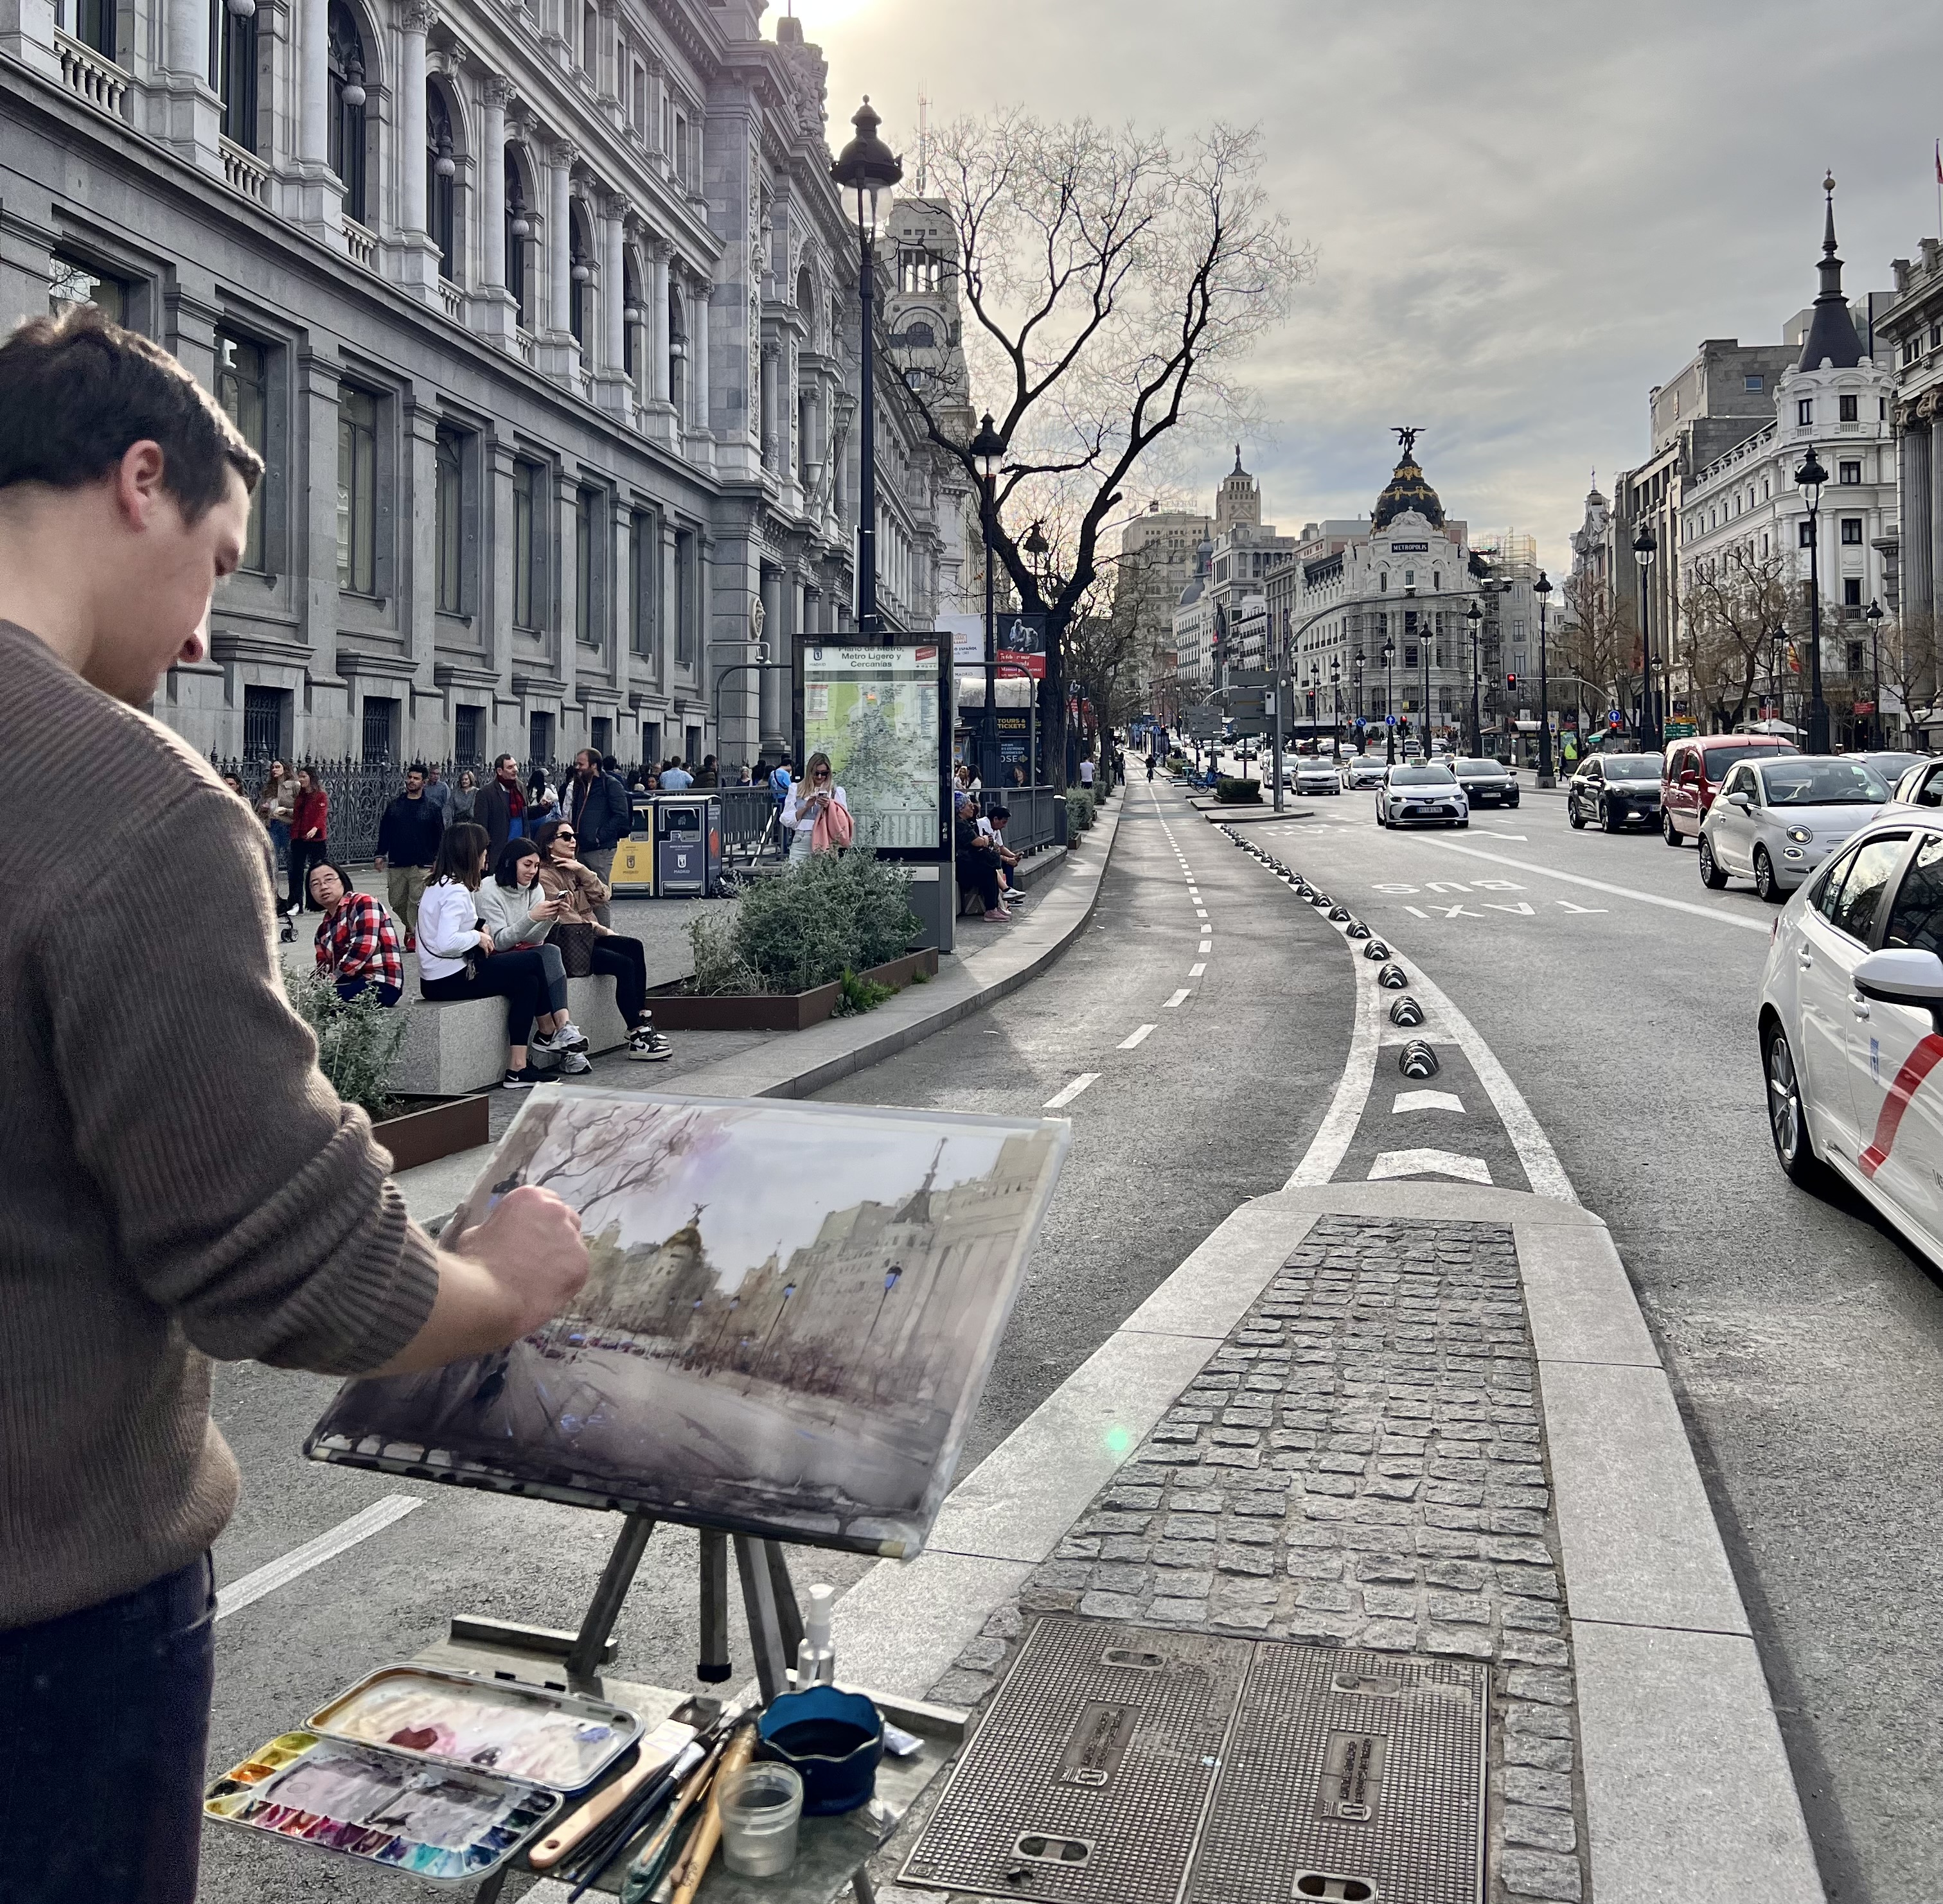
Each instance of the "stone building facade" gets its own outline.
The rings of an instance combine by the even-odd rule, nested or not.
[[[746,665],[851,621],[857,471],[857,239],[829,178],[823,60],[791,18],[763,39],[754,0],[0,0],[0,318],[87,299],[167,345],[219,394],[267,462],[243,569],[217,592],[208,664],[170,671],[154,710],[201,749],[311,757],[560,756],[590,743],[631,759],[715,752],[733,763],[784,744],[791,713],[787,679]],[[881,602],[889,626],[930,627],[941,562],[933,456],[914,440],[889,366],[880,381]]]
[[[1943,242],[1926,238],[1916,260],[1898,259],[1892,265],[1897,298],[1879,320],[1882,337],[1893,354],[1896,379],[1894,393],[1901,539],[1900,619],[1911,630],[1920,630],[1933,658],[1943,623]],[[1912,684],[1922,697],[1934,731],[1937,714],[1934,667],[1926,679]]]

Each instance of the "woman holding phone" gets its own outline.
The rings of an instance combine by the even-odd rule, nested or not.
[[[555,820],[539,828],[533,840],[542,856],[539,875],[542,888],[560,906],[557,918],[563,924],[588,927],[592,937],[591,973],[612,976],[615,980],[615,1003],[629,1030],[626,1047],[629,1058],[642,1062],[661,1062],[671,1056],[672,1047],[655,1029],[646,1001],[645,948],[640,939],[615,933],[599,920],[596,909],[608,902],[609,891],[597,875],[577,859],[577,835],[571,822]]]
[[[490,879],[482,880],[477,895],[480,918],[493,936],[495,953],[530,949],[538,951],[545,970],[551,1012],[540,1014],[529,1046],[535,1052],[563,1053],[566,1074],[578,1075],[591,1069],[585,1053],[588,1041],[569,1016],[566,976],[559,948],[545,942],[554,923],[566,915],[561,903],[549,897],[539,884],[540,851],[535,840],[517,839],[508,841]]]
[[[793,861],[806,860],[815,851],[831,851],[849,843],[852,832],[846,790],[834,783],[833,766],[827,753],[818,752],[809,757],[801,777],[792,783],[783,806],[780,825],[793,835],[789,857]],[[824,823],[821,844],[818,835],[819,820]],[[840,822],[833,817],[837,809],[843,814]]]

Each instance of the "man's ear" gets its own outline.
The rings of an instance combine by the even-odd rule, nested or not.
[[[112,479],[117,508],[127,526],[139,532],[149,527],[155,510],[167,493],[163,486],[166,455],[158,442],[145,439],[130,444],[116,466]]]

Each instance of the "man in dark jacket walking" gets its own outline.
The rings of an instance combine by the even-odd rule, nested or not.
[[[386,873],[390,909],[403,926],[405,951],[415,952],[418,906],[437,857],[444,827],[441,808],[428,793],[426,770],[416,762],[407,768],[404,791],[388,805],[381,818],[373,869]]]
[[[475,800],[474,819],[488,830],[490,845],[489,870],[496,866],[508,839],[525,832],[525,795],[520,783],[517,762],[511,754],[502,754],[495,761],[493,777],[479,793]]]
[[[583,750],[575,756],[575,770],[563,801],[564,814],[571,820],[576,835],[577,857],[605,883],[610,883],[612,862],[618,843],[629,833],[631,825],[631,802],[618,774],[606,772],[599,755],[591,750]],[[609,906],[603,903],[594,909],[601,924],[611,924]]]

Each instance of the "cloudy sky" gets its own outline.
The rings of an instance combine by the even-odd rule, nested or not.
[[[1651,0],[1621,10],[1579,0],[1404,0],[1350,5],[1227,0],[793,0],[830,62],[833,144],[862,93],[871,94],[892,144],[913,158],[920,87],[939,121],[1013,102],[1050,117],[1091,115],[1184,132],[1217,118],[1264,129],[1270,186],[1318,269],[1255,369],[1266,427],[1244,452],[1263,483],[1265,516],[1286,529],[1324,516],[1367,513],[1395,458],[1391,424],[1421,425],[1419,459],[1453,517],[1537,534],[1542,560],[1562,567],[1594,467],[1601,482],[1646,452],[1646,397],[1710,336],[1769,342],[1815,293],[1824,168],[1838,179],[1837,222],[1851,293],[1890,286],[1889,262],[1938,230],[1933,143],[1943,128],[1943,8],[1927,0],[1834,6],[1825,0]],[[1201,458],[1204,508],[1232,452],[1209,443]]]

